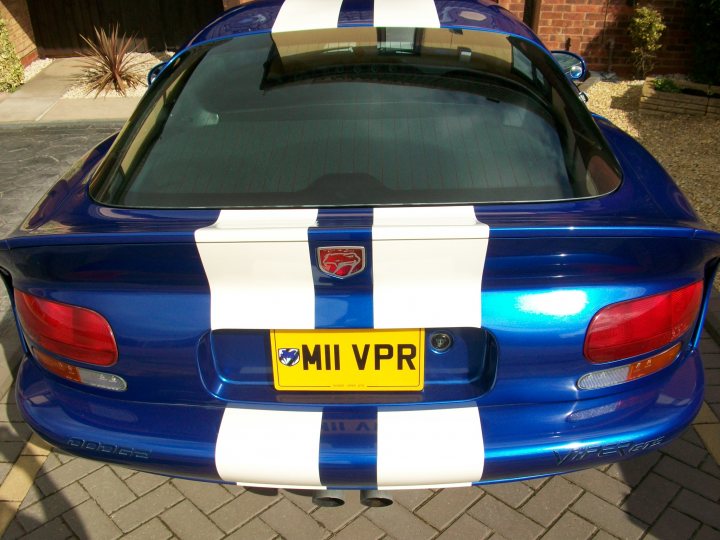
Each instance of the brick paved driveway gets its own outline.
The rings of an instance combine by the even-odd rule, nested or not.
[[[554,478],[477,488],[396,492],[396,504],[386,509],[365,509],[354,496],[340,509],[316,508],[308,497],[296,492],[258,493],[239,488],[170,479],[84,460],[52,451],[38,472],[16,515],[10,498],[0,498],[0,516],[7,515],[10,522],[3,538],[172,538],[299,538],[395,539],[452,538],[472,539],[597,538],[640,538],[644,536],[672,540],[687,538],[720,539],[720,469],[695,430],[705,430],[709,425],[697,425],[664,450],[626,462]],[[0,130],[0,237],[17,224],[57,176],[96,141],[113,132],[111,127],[66,127]],[[7,478],[14,463],[38,463],[32,445],[24,445],[31,433],[19,416],[10,393],[0,405],[0,493],[7,493]],[[713,422],[720,413],[720,347],[706,334],[702,341],[708,384],[706,398],[710,405],[701,412],[700,421]],[[7,313],[8,299],[0,292],[0,349],[8,344],[14,331]]]

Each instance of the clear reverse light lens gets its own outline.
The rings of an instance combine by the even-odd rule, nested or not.
[[[620,367],[589,373],[580,378],[578,382],[578,387],[581,389],[598,389],[612,386],[623,383],[627,381],[627,376],[630,370],[629,365]]]

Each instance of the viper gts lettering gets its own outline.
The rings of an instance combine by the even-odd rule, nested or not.
[[[598,446],[593,446],[575,449],[563,454],[553,450],[558,465],[581,462],[587,459],[600,458],[619,458],[652,448],[659,445],[664,441],[664,437],[659,437],[649,441],[637,443],[631,442],[627,442]]]

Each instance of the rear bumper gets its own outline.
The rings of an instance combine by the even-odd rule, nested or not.
[[[497,482],[566,472],[632,457],[664,445],[681,432],[693,419],[702,404],[703,374],[699,352],[695,351],[678,366],[651,378],[631,391],[609,397],[573,402],[508,406],[478,407],[483,439],[476,449],[484,466],[479,483]],[[295,480],[278,481],[276,471],[265,478],[261,474],[248,481],[219,475],[216,454],[225,407],[180,406],[130,402],[98,396],[68,386],[48,376],[31,360],[25,358],[20,370],[17,387],[18,406],[32,428],[56,447],[77,455],[156,473],[214,481],[237,481],[243,484],[315,488]],[[349,411],[353,418],[368,418],[369,433],[338,438],[337,433],[327,435],[328,412],[316,407],[315,412],[323,416],[322,439],[316,466],[335,482],[322,482],[320,487],[373,488],[380,450],[373,440],[373,411]],[[428,459],[418,470],[418,476],[402,487],[461,485],[455,476],[439,481],[437,468],[444,468],[443,460]],[[232,436],[240,456],[244,447],[256,447],[261,434],[237,432]],[[284,451],[290,456],[297,451],[290,429]],[[282,412],[287,416],[302,411],[285,408]],[[282,441],[282,435],[266,433]],[[247,454],[245,460],[254,460],[254,454]],[[275,429],[261,424],[260,429]]]

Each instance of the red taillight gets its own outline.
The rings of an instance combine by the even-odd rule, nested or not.
[[[109,366],[115,363],[118,355],[116,343],[109,323],[99,314],[89,309],[63,304],[33,296],[15,289],[15,301],[20,323],[27,338],[47,351],[72,360],[100,366]]]
[[[584,346],[584,354],[591,362],[600,363],[629,358],[654,351],[670,343],[686,332],[696,320],[701,304],[703,289],[703,282],[699,281],[685,287],[668,292],[611,305],[603,309],[596,314],[589,325]]]

